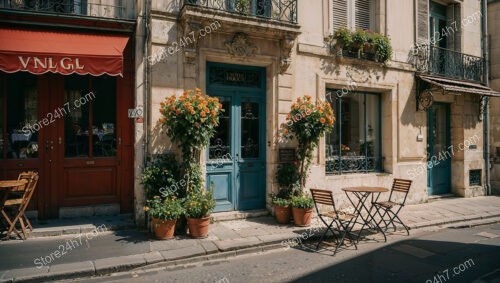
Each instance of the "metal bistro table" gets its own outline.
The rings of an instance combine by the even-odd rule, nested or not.
[[[9,218],[5,216],[5,212],[3,211],[5,203],[10,192],[14,190],[16,188],[22,187],[24,188],[27,183],[27,180],[23,179],[19,180],[6,180],[0,181],[0,212],[3,216],[7,222],[10,227],[11,223],[11,222]],[[17,235],[18,237],[22,239],[22,238],[18,231],[14,228],[13,230]],[[10,237],[9,236],[7,232],[6,238]]]
[[[382,187],[361,186],[357,187],[353,187],[341,188],[346,194],[349,200],[354,207],[357,215],[355,221],[356,223],[359,216],[363,220],[361,228],[357,238],[358,243],[362,232],[365,226],[375,229],[379,231],[383,234],[385,243],[387,241],[386,236],[384,232],[375,220],[373,215],[371,214],[373,207],[371,204],[372,203],[377,201],[381,193],[390,191],[386,188]],[[371,200],[369,209],[366,203],[369,196],[371,196]],[[356,205],[350,195],[354,196],[358,199],[358,203]],[[362,215],[366,211],[366,217]]]

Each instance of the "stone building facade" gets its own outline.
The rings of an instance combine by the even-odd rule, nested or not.
[[[287,150],[294,147],[294,142],[277,141],[276,136],[293,102],[299,97],[307,94],[316,99],[326,99],[332,103],[337,119],[334,132],[322,139],[314,157],[307,188],[330,188],[342,203],[347,203],[342,187],[364,185],[390,186],[393,178],[413,179],[408,201],[412,203],[425,202],[433,195],[451,194],[466,197],[486,195],[483,125],[483,96],[496,96],[500,94],[485,87],[481,23],[484,18],[480,0],[400,0],[300,1],[288,0],[208,1],[204,0],[162,1],[152,0],[148,9],[146,50],[139,52],[147,58],[146,74],[137,73],[137,106],[143,107],[145,115],[144,124],[136,124],[136,168],[140,168],[147,156],[175,150],[158,124],[160,103],[165,97],[198,87],[210,95],[220,97],[226,107],[227,121],[217,134],[203,158],[207,180],[216,184],[217,211],[260,209],[271,210],[269,194],[278,190],[274,175],[278,165],[285,159]],[[393,51],[390,61],[381,64],[373,58],[353,58],[333,48],[324,39],[341,27],[352,29],[368,29],[389,37]],[[135,193],[136,214],[140,219],[143,195],[140,179],[140,170],[136,170]]]
[[[489,49],[490,71],[490,87],[496,91],[500,91],[500,32],[498,28],[500,27],[500,1],[490,0],[488,3]],[[491,181],[492,191],[496,194],[500,194],[500,98],[490,99],[490,142],[491,146],[490,150],[492,163],[491,176]]]

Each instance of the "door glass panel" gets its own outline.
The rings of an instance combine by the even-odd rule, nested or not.
[[[259,103],[253,102],[243,102],[241,106],[241,154],[242,158],[259,158],[259,135],[260,137],[259,128]]]
[[[5,140],[4,137],[4,115],[5,111],[4,104],[5,97],[4,92],[4,86],[2,78],[0,78],[0,109],[2,114],[0,114],[0,159],[3,159],[4,157]]]
[[[447,143],[446,139],[447,135],[446,130],[446,108],[443,106],[434,106],[434,113],[433,142],[434,140],[433,149],[433,155],[437,155],[440,153],[446,152],[447,148]]]
[[[89,107],[90,103],[86,101],[89,100],[89,96],[88,77],[86,76],[70,75],[72,76],[65,76],[64,109],[69,111],[64,115],[65,147],[65,157],[89,157]]]
[[[106,76],[102,76],[93,79],[92,82],[93,92],[94,96],[89,96],[88,99],[92,100],[92,104],[93,144],[92,150],[93,152],[93,156],[100,157],[105,157],[116,156],[116,92],[116,80],[114,77]]]
[[[24,73],[18,73],[11,76],[8,81],[7,100],[7,139],[6,143],[7,153],[7,158],[12,159],[17,159],[38,158],[38,131],[45,125],[37,120],[38,116],[37,78],[33,75]]]
[[[210,139],[209,152],[209,159],[213,160],[218,159],[223,159],[232,160],[231,155],[231,106],[231,102],[229,98],[219,97],[221,105],[224,110],[219,116],[219,125],[217,126],[215,135]]]

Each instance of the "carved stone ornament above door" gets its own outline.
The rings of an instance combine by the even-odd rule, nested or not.
[[[241,32],[236,32],[232,39],[225,42],[226,49],[230,55],[237,57],[243,57],[243,58],[255,56],[255,55],[259,50],[257,46],[250,41],[245,33]]]

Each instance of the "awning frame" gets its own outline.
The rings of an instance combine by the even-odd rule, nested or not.
[[[417,86],[416,105],[417,111],[427,111],[432,105],[434,100],[433,97],[436,93],[457,95],[468,94],[479,95],[479,120],[482,120],[483,115],[486,108],[486,97],[500,97],[500,92],[497,92],[483,85],[475,84],[470,82],[466,82],[425,75],[417,75]]]

